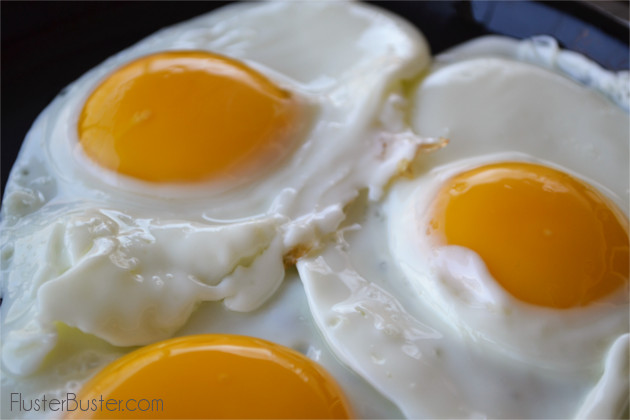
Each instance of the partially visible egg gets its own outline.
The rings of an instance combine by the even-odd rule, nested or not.
[[[329,374],[317,364],[298,352],[268,341],[245,336],[227,335],[195,335],[152,344],[133,352],[106,367],[87,383],[77,397],[70,400],[67,418],[143,418],[147,413],[153,418],[350,418],[352,412],[342,391]]]
[[[134,415],[143,415],[153,418],[161,416],[182,418],[187,416],[207,418],[226,409],[237,415],[229,400],[209,400],[219,393],[231,398],[250,392],[252,384],[257,384],[259,395],[269,393],[270,402],[281,396],[284,401],[287,386],[292,389],[291,382],[275,376],[269,377],[264,374],[264,362],[261,369],[250,372],[252,382],[236,379],[230,383],[228,376],[238,374],[222,363],[207,362],[207,372],[202,375],[201,368],[195,370],[196,377],[187,383],[180,382],[157,395],[150,395],[146,388],[140,387],[116,398],[109,411],[99,397],[88,396],[88,384],[93,376],[95,385],[115,381],[122,376],[113,367],[124,363],[124,356],[129,362],[127,372],[133,372],[134,351],[141,351],[144,360],[160,360],[160,354],[164,355],[163,341],[156,345],[127,347],[114,346],[94,336],[61,324],[57,326],[59,337],[53,351],[49,353],[41,367],[33,375],[19,376],[4,371],[2,377],[2,416],[6,418],[56,418],[66,416],[82,417],[108,415],[128,418]],[[319,384],[334,390],[351,414],[361,418],[400,418],[401,414],[395,406],[352,371],[340,363],[328,349],[313,323],[301,283],[294,269],[290,269],[276,293],[256,310],[245,312],[230,311],[220,302],[202,302],[185,325],[174,334],[180,350],[199,348],[199,342],[188,338],[209,334],[221,338],[226,349],[238,349],[244,343],[242,337],[256,338],[275,343],[289,351],[300,353],[319,369],[325,369],[324,381]],[[275,417],[310,417],[285,409],[283,404],[269,404],[276,412]],[[155,378],[150,374],[145,376],[147,387],[171,376],[161,375]],[[188,406],[187,414],[173,415],[173,408],[183,404]],[[278,363],[295,367],[288,369],[299,373],[300,366],[280,358]],[[229,386],[225,389],[213,390],[221,376]],[[63,401],[64,409],[58,404],[51,410],[48,404],[53,399]],[[104,402],[114,398],[107,392],[102,392]],[[327,408],[317,403],[315,408],[304,406],[306,410]],[[192,397],[202,391],[206,397],[202,399]],[[264,376],[264,384],[259,384],[260,376]],[[127,408],[136,409],[134,413],[127,412]],[[148,346],[158,351],[145,351]],[[177,396],[174,388],[182,392]],[[261,409],[258,418],[265,413]]]
[[[423,36],[406,21],[370,6],[353,3],[279,3],[237,4],[160,31],[101,64],[71,85],[39,116],[27,136],[7,186],[2,213],[3,304],[2,352],[3,368],[17,375],[33,374],[56,345],[60,323],[104,339],[115,346],[145,345],[171,336],[184,325],[201,301],[221,301],[233,311],[252,311],[264,303],[280,287],[286,266],[336,229],[345,216],[343,208],[365,187],[376,200],[391,177],[397,174],[400,162],[412,159],[423,142],[405,126],[400,94],[402,81],[422,70],[430,60]]]
[[[412,123],[417,133],[450,139],[448,147],[416,160],[411,178],[396,180],[383,203],[358,203],[336,240],[298,263],[314,318],[335,353],[412,418],[619,418],[628,407],[628,288],[629,114],[598,92],[580,85],[562,75],[513,59],[503,50],[495,51],[496,37],[484,43],[483,39],[436,58],[436,65],[415,89]],[[622,80],[587,61],[580,61],[584,71]],[[523,50],[532,41],[499,43]]]

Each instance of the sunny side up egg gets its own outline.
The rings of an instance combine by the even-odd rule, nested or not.
[[[354,3],[282,3],[237,4],[158,32],[101,64],[71,85],[42,112],[28,133],[7,185],[2,211],[2,337],[3,417],[42,414],[35,411],[15,413],[7,389],[23,390],[21,397],[31,401],[38,396],[78,390],[88,377],[107,363],[138,346],[148,345],[181,333],[217,332],[260,336],[319,355],[315,331],[301,332],[274,340],[281,315],[265,319],[258,330],[248,327],[252,318],[226,331],[217,319],[209,319],[196,331],[188,322],[208,302],[221,306],[208,315],[229,318],[233,312],[259,314],[283,286],[285,268],[335,230],[345,217],[344,208],[364,188],[374,200],[400,168],[433,140],[418,138],[404,122],[403,81],[421,72],[430,61],[427,45],[420,33],[406,21],[370,6]],[[296,305],[285,298],[275,305],[285,308]]]
[[[619,99],[627,110],[628,72],[610,73],[574,53],[562,52],[549,37],[520,41],[491,37],[478,39],[437,57],[431,71],[414,89],[411,119],[416,132],[449,138],[449,146],[416,160],[408,179],[397,179],[383,202],[367,204],[357,201],[334,242],[297,263],[314,317],[334,352],[411,418],[621,418],[628,410],[629,353],[628,291],[629,115],[608,98]],[[574,82],[565,74],[587,75],[591,89]]]

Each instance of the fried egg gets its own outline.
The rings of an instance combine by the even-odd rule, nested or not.
[[[3,306],[2,351],[3,368],[15,375],[34,374],[57,343],[61,323],[121,347],[144,345],[168,338],[182,328],[201,301],[220,301],[232,311],[254,311],[273,295],[284,279],[285,267],[336,229],[345,216],[343,207],[367,187],[373,200],[379,198],[388,181],[399,172],[399,162],[411,160],[426,141],[418,137],[405,124],[400,102],[402,82],[420,72],[429,62],[428,46],[420,33],[404,20],[370,6],[352,3],[292,3],[237,4],[163,30],[112,57],[73,83],[43,111],[29,131],[7,186],[2,213]]]
[[[415,161],[408,179],[396,179],[382,204],[357,201],[336,239],[297,263],[313,316],[334,353],[394,403],[408,418],[620,418],[628,406],[628,287],[629,115],[609,99],[625,97],[628,73],[610,74],[584,58],[573,73],[607,76],[588,87],[571,80],[565,71],[551,71],[518,56],[522,51],[559,52],[556,46],[536,39],[520,42],[500,38],[480,39],[437,57],[431,72],[415,87],[411,118],[414,129],[424,135],[449,138],[449,146]]]

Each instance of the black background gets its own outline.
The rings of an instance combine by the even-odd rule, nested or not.
[[[2,184],[3,188],[22,141],[34,119],[65,86],[108,57],[161,28],[222,6],[225,2],[147,2],[14,2],[2,1],[1,6],[2,72],[1,76],[2,108],[1,122]],[[408,19],[422,30],[435,53],[474,37],[489,33],[499,33],[519,38],[542,34],[554,35],[563,46],[585,54],[611,70],[628,69],[629,53],[628,47],[629,31],[627,25],[583,3],[562,1],[558,2],[502,2],[466,1],[396,2],[374,2]]]

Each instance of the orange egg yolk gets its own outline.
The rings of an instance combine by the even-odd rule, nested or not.
[[[86,155],[101,166],[113,171],[145,181],[162,182],[190,182],[223,178],[253,173],[276,162],[286,154],[298,127],[298,105],[291,93],[280,88],[258,72],[238,61],[207,52],[193,51],[174,51],[160,53],[141,58],[115,71],[97,87],[87,100],[81,113],[78,125],[78,137]]]
[[[173,339],[144,347],[121,358],[108,366],[89,381],[73,402],[68,403],[67,418],[159,418],[176,419],[199,418],[316,418],[320,419],[339,418],[350,418],[350,410],[345,398],[337,384],[323,368],[299,353],[285,347],[252,337],[225,335],[200,335]]]
[[[492,276],[506,290],[518,299],[532,304],[555,308],[567,308],[586,305],[609,294],[627,284],[629,275],[629,252],[628,219],[613,202],[589,185],[563,172],[539,165],[526,163],[499,163],[481,167],[459,174],[448,181],[440,191],[435,201],[428,233],[437,237],[440,243],[465,247],[475,251],[483,260]]]

